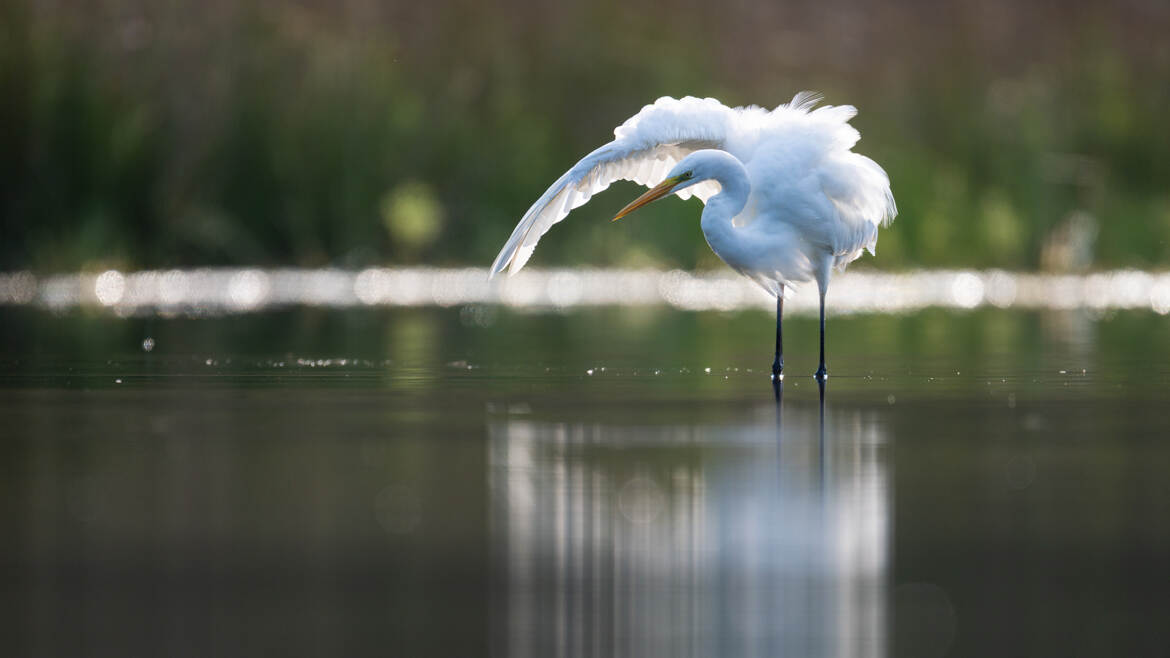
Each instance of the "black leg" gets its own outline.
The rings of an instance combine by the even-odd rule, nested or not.
[[[818,370],[815,375],[817,379],[823,381],[827,376],[827,371],[825,363],[825,296],[823,292],[820,295],[820,362]]]
[[[779,380],[782,375],[783,366],[782,345],[782,321],[783,299],[783,287],[777,297],[776,343],[774,362],[772,368],[773,380]]]

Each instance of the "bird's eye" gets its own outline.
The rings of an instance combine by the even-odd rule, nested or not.
[[[685,179],[689,179],[693,177],[693,171],[686,171],[688,172],[684,172],[683,177]]]

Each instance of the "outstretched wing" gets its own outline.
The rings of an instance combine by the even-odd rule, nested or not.
[[[531,256],[539,239],[556,223],[617,180],[630,180],[649,187],[662,181],[672,167],[693,151],[709,148],[724,148],[738,112],[712,99],[662,97],[614,130],[615,139],[586,156],[558,179],[526,212],[492,265],[491,275],[507,269],[512,273],[519,271]],[[709,180],[676,193],[683,199],[696,196],[705,201],[719,191],[718,183]]]

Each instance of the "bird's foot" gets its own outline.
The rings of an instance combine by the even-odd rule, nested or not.
[[[814,375],[814,378],[822,382],[827,380],[828,376],[827,370],[823,363]]]
[[[777,359],[772,366],[772,381],[779,381],[783,380],[783,360]]]

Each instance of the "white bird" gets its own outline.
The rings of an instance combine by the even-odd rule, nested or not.
[[[887,174],[876,162],[851,150],[861,136],[848,122],[857,113],[853,106],[817,106],[821,95],[802,91],[789,102],[770,111],[756,106],[729,108],[713,98],[660,98],[615,129],[615,139],[590,153],[559,178],[525,213],[492,265],[492,274],[519,271],[531,256],[539,239],[557,222],[618,179],[654,186],[619,212],[614,221],[640,207],[673,193],[685,199],[695,195],[705,202],[700,224],[708,245],[720,259],[777,298],[776,350],[772,376],[779,381],[783,369],[781,324],[784,294],[793,284],[815,280],[820,294],[820,366],[815,376],[822,382],[827,375],[824,356],[825,298],[832,269],[842,270],[866,250],[874,254],[879,227],[888,225],[897,213]]]

